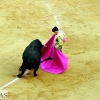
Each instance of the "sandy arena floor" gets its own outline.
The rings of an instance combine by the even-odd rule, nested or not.
[[[25,75],[21,78],[12,84],[3,89],[8,91],[8,100],[100,100],[100,0],[43,0],[28,0],[0,0],[0,87],[16,78],[12,76],[18,73],[18,69],[22,62],[22,55],[23,51],[28,44],[34,39],[38,38],[42,41],[43,45],[52,35],[51,29],[57,24],[53,16],[56,16],[58,20],[61,31],[62,29],[66,33],[67,43],[63,45],[63,51],[69,59],[69,66],[67,70],[63,73],[58,75],[51,74],[43,71],[40,68],[37,72],[38,76],[34,77],[31,75]]]

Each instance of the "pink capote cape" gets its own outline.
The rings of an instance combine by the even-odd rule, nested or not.
[[[59,74],[65,71],[68,67],[68,59],[60,50],[56,49],[54,49],[54,43],[55,33],[47,42],[45,45],[48,47],[43,46],[45,47],[42,47],[42,52],[41,61],[50,56],[51,56],[55,59],[53,60],[51,60],[45,61],[40,64],[40,68],[45,71],[51,73],[55,74]]]

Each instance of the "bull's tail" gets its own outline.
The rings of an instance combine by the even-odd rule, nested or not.
[[[45,60],[40,61],[40,63],[41,63],[47,60],[53,60],[54,58],[50,56],[49,57],[44,59]]]

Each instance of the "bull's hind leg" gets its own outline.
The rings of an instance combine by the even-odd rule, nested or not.
[[[26,69],[22,70],[22,72],[16,76],[20,77],[24,74],[25,70]]]
[[[38,69],[40,64],[38,63],[36,63],[34,67],[34,73],[33,71],[34,76],[38,76],[37,75],[36,73]]]
[[[38,68],[35,68],[34,70],[34,74],[33,72],[34,76],[37,76],[36,71],[37,73]]]

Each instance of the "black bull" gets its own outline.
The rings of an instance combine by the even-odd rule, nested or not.
[[[46,60],[53,59],[52,57],[49,57],[45,59],[42,61],[41,60],[41,52],[42,54],[41,50],[43,46],[39,39],[35,39],[37,40],[33,40],[26,48],[23,53],[22,57],[23,61],[21,67],[18,69],[22,72],[16,76],[21,77],[24,73],[26,69],[30,69],[28,70],[34,69],[34,74],[33,72],[34,76],[37,76],[36,71],[38,70],[40,63]]]

